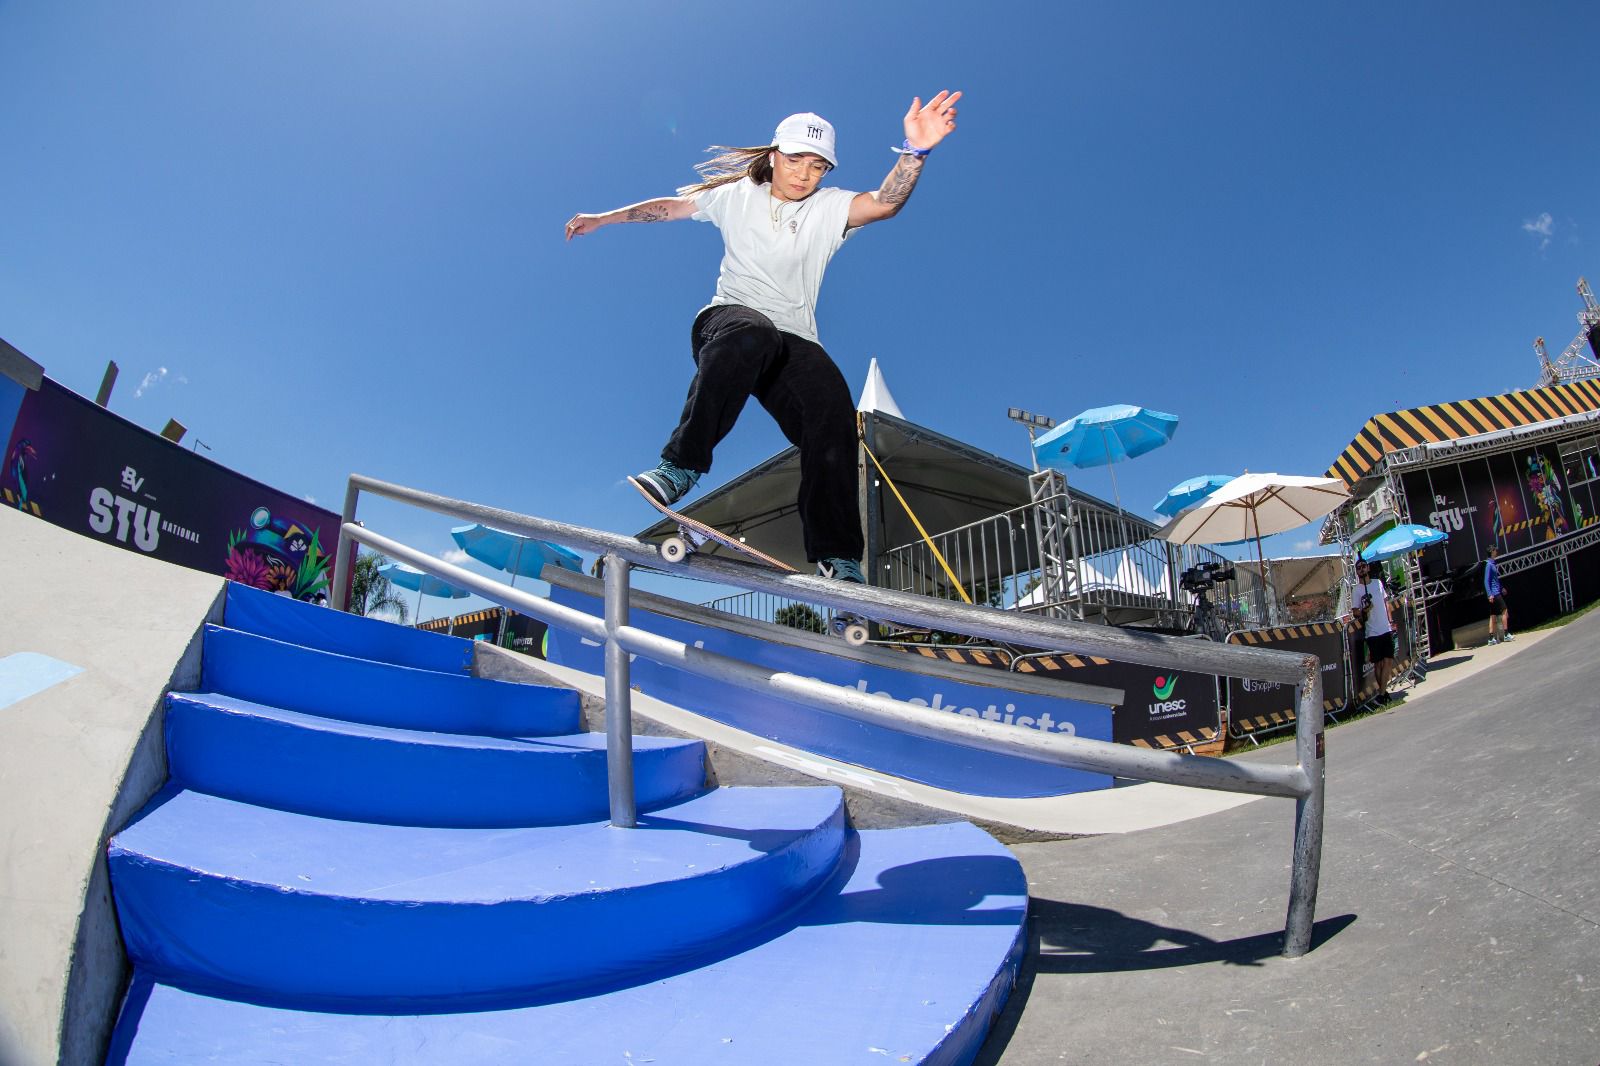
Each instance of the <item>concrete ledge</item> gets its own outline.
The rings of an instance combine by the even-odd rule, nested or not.
[[[10,1066],[101,1063],[128,975],[110,897],[104,851],[105,839],[139,809],[166,777],[160,710],[163,693],[198,681],[200,626],[220,611],[224,580],[115,548],[8,509],[0,511],[0,540],[7,554],[6,610],[0,613],[0,781],[0,1060]],[[14,684],[32,659],[10,658],[26,652],[77,668],[77,673],[44,687]]]

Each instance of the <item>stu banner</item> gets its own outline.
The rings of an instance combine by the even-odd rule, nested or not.
[[[0,389],[21,395],[0,470],[0,497],[5,504],[86,536],[171,563],[218,575],[267,591],[311,599],[328,590],[338,515],[249,479],[133,424],[46,378],[35,391],[0,378]]]

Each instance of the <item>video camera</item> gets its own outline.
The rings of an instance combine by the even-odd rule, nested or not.
[[[1235,580],[1237,570],[1230,564],[1207,561],[1180,573],[1180,586],[1183,590],[1197,594],[1202,593],[1220,584]]]

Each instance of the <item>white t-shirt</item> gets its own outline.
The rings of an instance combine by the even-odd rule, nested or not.
[[[834,188],[821,188],[801,202],[779,201],[770,194],[770,186],[743,179],[696,194],[694,220],[716,223],[723,235],[725,249],[712,306],[736,304],[762,312],[780,329],[819,343],[814,312],[826,266],[848,235],[846,230],[849,208],[856,193]]]
[[[1367,617],[1364,635],[1368,637],[1379,636],[1392,632],[1392,628],[1387,607],[1386,593],[1382,581],[1374,577],[1357,591],[1357,604],[1362,603],[1362,596],[1371,595],[1371,609]]]

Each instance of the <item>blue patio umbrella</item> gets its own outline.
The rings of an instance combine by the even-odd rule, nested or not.
[[[451,528],[451,536],[469,556],[494,568],[510,573],[512,588],[518,575],[539,579],[547,565],[582,573],[581,556],[563,546],[479,524]],[[510,612],[503,609],[495,642],[503,647]]]
[[[1413,524],[1402,524],[1394,527],[1379,536],[1360,552],[1360,557],[1369,562],[1382,561],[1436,544],[1441,543],[1447,539],[1447,534],[1432,527]]]
[[[1218,488],[1233,480],[1234,475],[1201,475],[1187,479],[1172,487],[1161,500],[1153,508],[1157,513],[1173,518],[1182,511],[1198,503]]]
[[[471,594],[431,574],[427,574],[405,565],[392,562],[379,567],[378,571],[396,587],[418,591],[417,616],[420,623],[421,597],[426,595],[452,599],[465,598]]]
[[[1120,404],[1086,410],[1034,440],[1034,453],[1039,463],[1061,469],[1065,464],[1081,468],[1108,466],[1147,453],[1170,441],[1178,425],[1178,416],[1133,405]],[[1112,482],[1120,511],[1120,498],[1112,470]]]
[[[581,557],[570,549],[544,541],[504,531],[480,524],[451,528],[452,538],[469,556],[494,568],[512,574],[512,585],[518,575],[538,579],[547,565],[578,572],[582,571]]]

